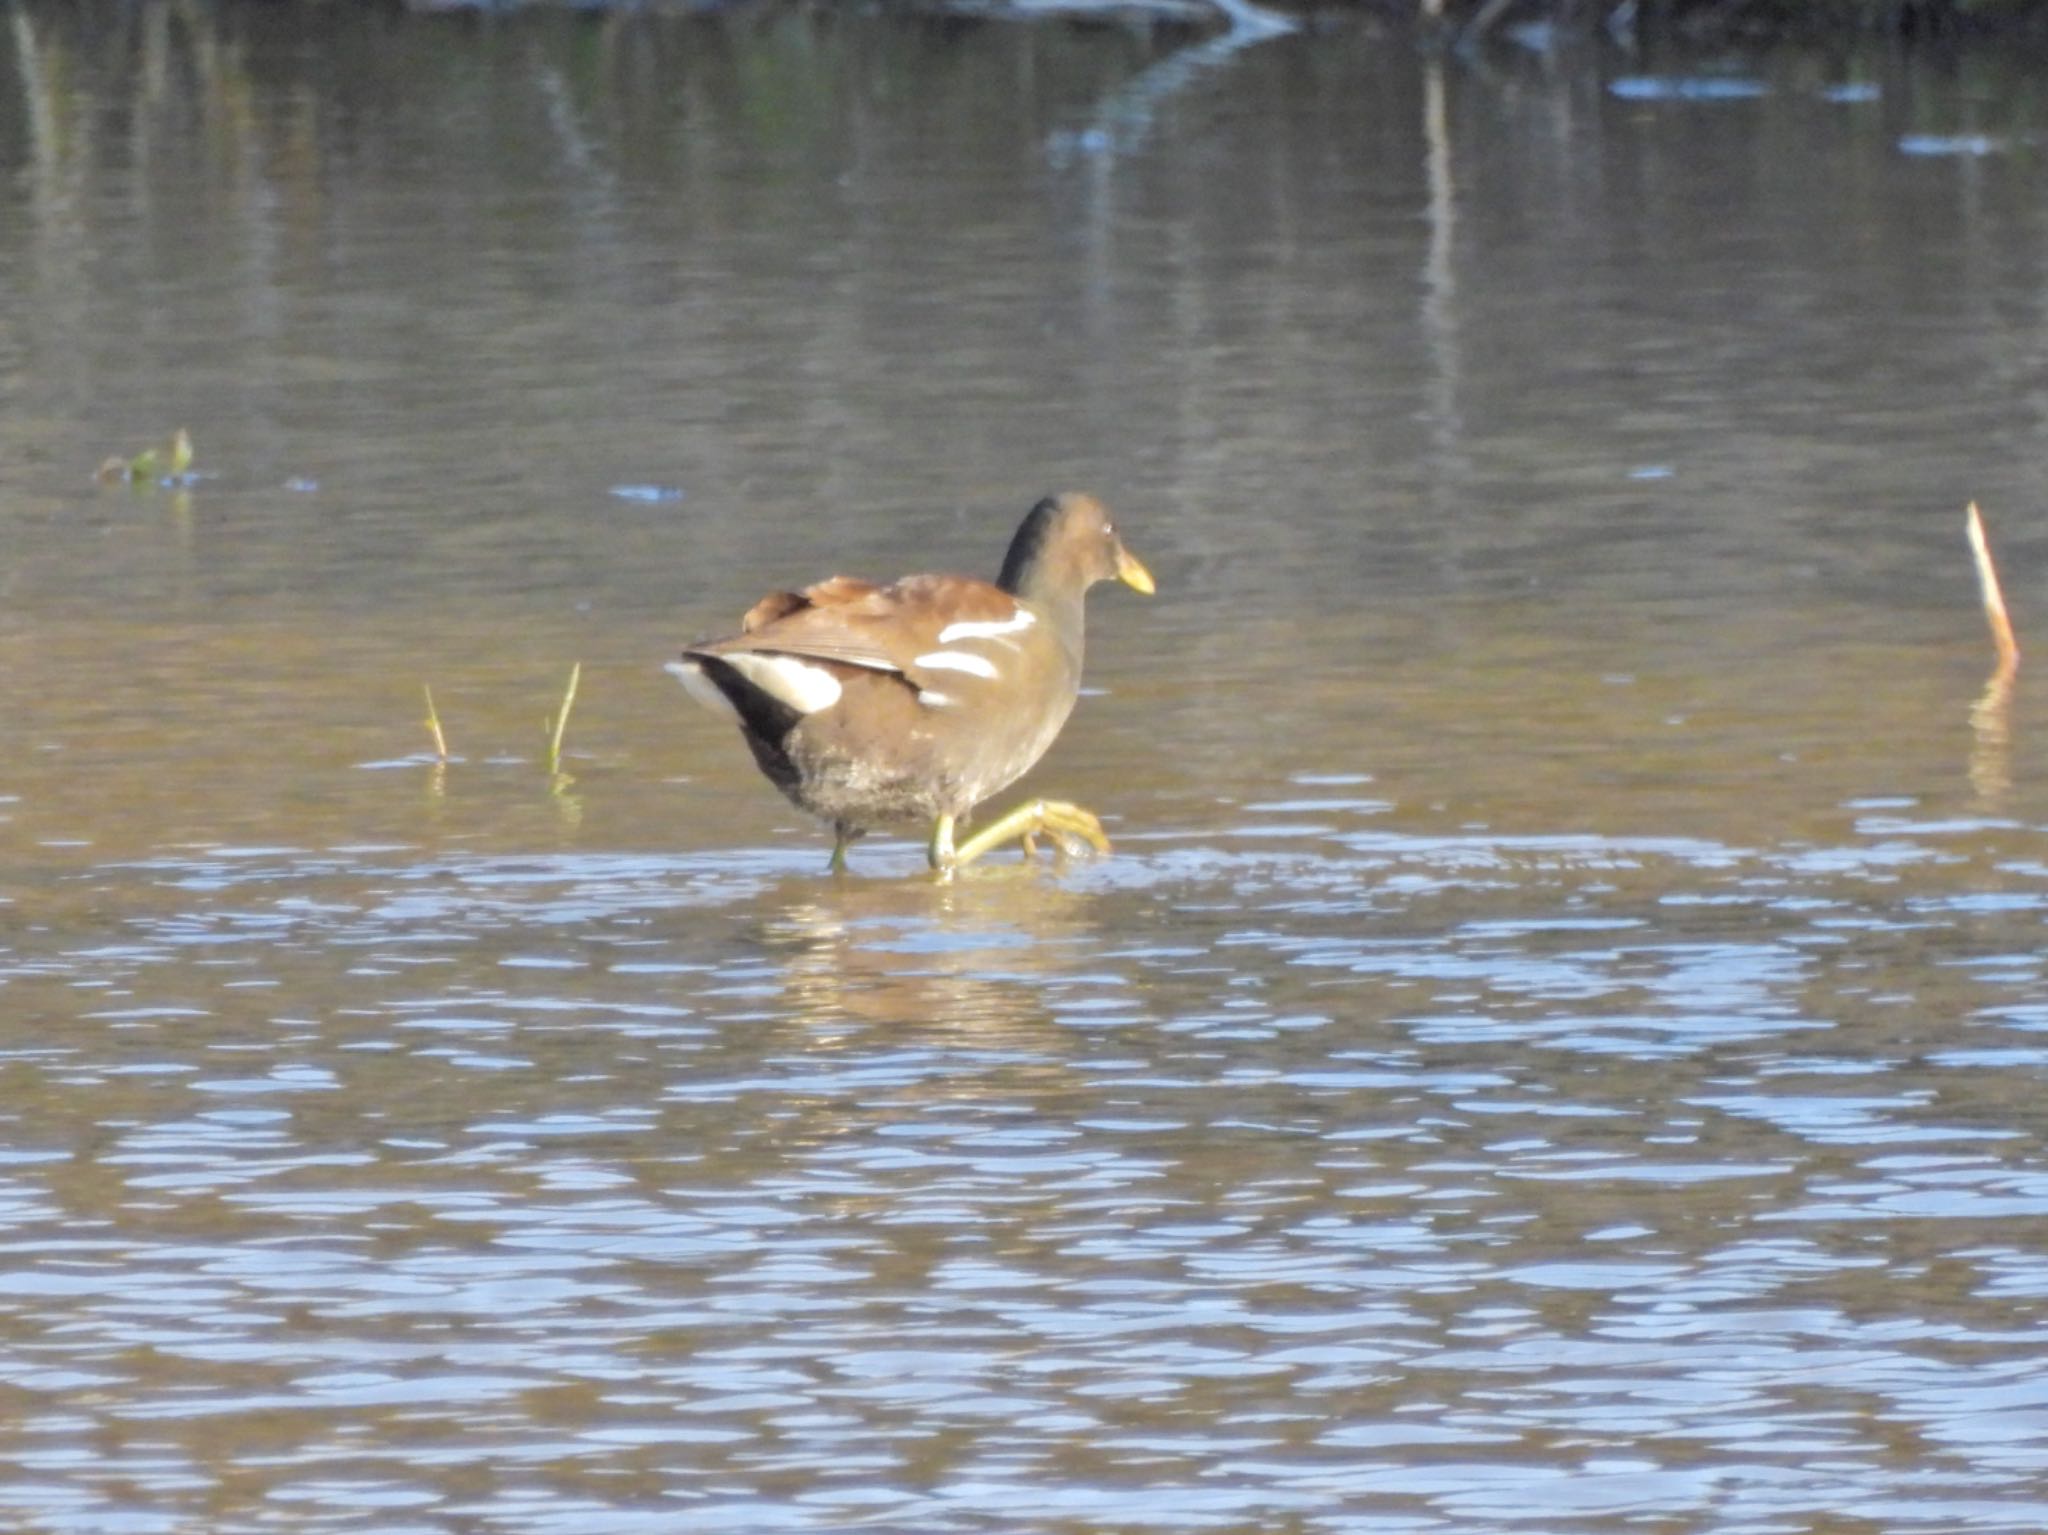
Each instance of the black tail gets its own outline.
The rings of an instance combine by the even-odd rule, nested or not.
[[[740,672],[718,656],[685,650],[684,659],[695,665],[739,713],[743,730],[748,736],[765,744],[778,745],[801,717],[800,712],[751,683]]]

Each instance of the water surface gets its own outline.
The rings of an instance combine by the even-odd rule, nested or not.
[[[1438,64],[1363,26],[1254,39],[794,13],[479,19],[322,6],[9,7],[0,19],[0,1196],[0,1511],[50,1532],[633,1531],[2034,1532],[2048,1525],[2046,826],[2034,685],[1972,716],[1989,661],[1960,533],[1963,501],[1985,503],[2026,640],[2039,588],[2044,219],[2031,146],[2045,129],[2020,59],[1497,52]],[[1162,592],[1096,594],[1088,698],[1031,785],[1103,812],[1116,855],[1061,868],[1003,857],[935,886],[908,838],[861,843],[850,876],[659,664],[778,583],[933,566],[989,571],[1029,502],[1068,485],[1105,495]],[[189,486],[100,488],[92,466],[186,425],[200,448]],[[542,731],[574,660],[585,672],[555,785]],[[432,762],[420,686],[430,682],[456,760]]]

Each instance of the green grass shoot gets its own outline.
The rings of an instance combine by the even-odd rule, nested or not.
[[[548,723],[550,737],[548,757],[548,773],[558,787],[569,781],[561,768],[561,756],[563,740],[579,686],[581,665],[579,660],[572,667],[560,708]]]
[[[424,723],[432,738],[438,760],[444,764],[449,760],[449,753],[442,725],[433,700],[430,685],[422,683],[427,713]]]
[[[101,482],[121,481],[134,485],[154,484],[164,479],[182,477],[189,469],[194,457],[193,443],[188,430],[182,427],[168,442],[159,447],[149,447],[130,457],[115,455],[105,460],[96,473]]]

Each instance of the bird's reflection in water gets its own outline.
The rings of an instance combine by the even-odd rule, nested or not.
[[[816,881],[800,882],[787,905],[763,923],[760,941],[781,960],[784,997],[791,1020],[803,1023],[812,1035],[810,1049],[857,1029],[886,1028],[899,1041],[932,1029],[980,1048],[1044,1048],[1052,1011],[1048,989],[1069,972],[1088,925],[1087,902],[1044,866],[1014,865],[988,869],[975,878],[947,884],[923,880],[840,881],[821,891]]]

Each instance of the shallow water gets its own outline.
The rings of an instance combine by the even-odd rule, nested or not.
[[[52,1532],[1028,1530],[2018,1532],[2048,1528],[2047,819],[2031,682],[1975,711],[1989,658],[1959,529],[1963,500],[1984,501],[2026,638],[2038,595],[2043,213],[2025,144],[2044,130],[2020,60],[1492,54],[1434,66],[1364,27],[1221,48],[1169,32],[922,24],[813,15],[476,20],[290,7],[0,11],[0,585],[0,1511]],[[860,843],[851,876],[658,668],[773,583],[937,565],[987,569],[1034,496],[1070,484],[1107,496],[1162,592],[1096,594],[1087,699],[1031,784],[1103,812],[1116,854],[1060,867],[1003,857],[935,886],[910,839]],[[96,488],[92,467],[185,424],[200,449],[188,487]],[[581,660],[563,784],[547,780],[543,723]],[[427,750],[420,685],[431,682],[455,761]]]

